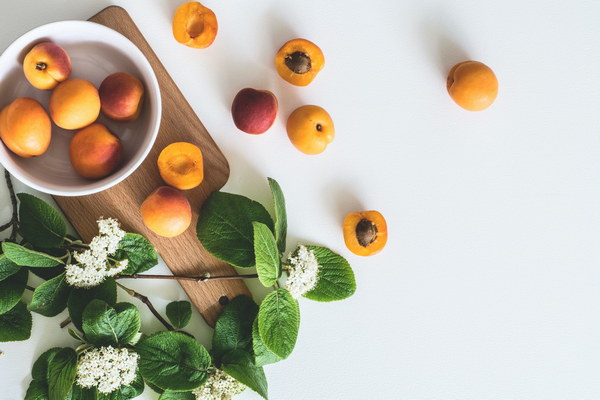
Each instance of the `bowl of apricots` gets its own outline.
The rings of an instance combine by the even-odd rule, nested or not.
[[[102,25],[86,21],[62,21],[41,26],[30,31],[13,42],[0,57],[0,162],[14,176],[25,184],[42,192],[63,196],[77,196],[95,193],[111,187],[125,179],[143,162],[153,145],[158,133],[161,117],[161,100],[158,82],[151,66],[141,51],[123,35]]]

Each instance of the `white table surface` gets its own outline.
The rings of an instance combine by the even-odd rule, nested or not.
[[[226,190],[269,202],[266,175],[276,178],[284,189],[288,206],[290,247],[301,241],[326,245],[348,258],[356,273],[358,290],[350,300],[328,304],[301,300],[302,321],[296,349],[287,361],[265,367],[271,399],[293,400],[374,399],[596,399],[600,397],[600,18],[600,1],[375,0],[371,1],[277,0],[205,1],[217,14],[220,29],[215,43],[207,50],[193,50],[176,43],[171,33],[171,19],[181,0],[84,0],[22,0],[0,2],[0,50],[29,29],[63,19],[86,19],[112,2],[126,8],[230,162],[231,174]],[[29,383],[31,363],[47,348],[76,343],[56,326],[65,314],[51,319],[34,314],[33,335],[27,342],[0,343],[0,399],[21,399]],[[474,58],[494,68],[501,86],[497,102],[487,111],[472,113],[459,109],[446,94],[445,77],[453,63]],[[296,152],[285,135],[285,120],[291,111],[302,104],[321,104],[335,120],[336,138],[324,154],[312,157]],[[311,85],[302,89],[287,84],[276,74],[272,59],[282,43],[297,36],[314,40],[326,55],[326,66]],[[340,221],[348,211],[376,208],[387,217],[390,240],[382,253],[368,258],[355,257],[344,246]],[[264,136],[247,135],[236,130],[229,111],[233,96],[244,86],[274,91],[281,108],[275,125]],[[186,299],[176,282],[134,282],[129,285],[150,296],[160,311],[171,300]],[[191,329],[202,343],[210,344],[210,330],[195,312]],[[144,316],[143,330],[150,333],[161,327],[141,304],[121,293],[123,299],[138,304]],[[9,217],[10,208],[5,189],[0,189],[1,221]],[[265,295],[256,284],[250,285],[258,301]],[[238,399],[258,399],[249,390]],[[148,388],[142,399],[158,398]],[[32,191],[17,183],[17,191]],[[154,271],[167,272],[163,264]]]

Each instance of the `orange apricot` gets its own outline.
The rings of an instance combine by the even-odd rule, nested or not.
[[[49,107],[51,117],[55,124],[61,128],[74,130],[82,128],[91,124],[96,120],[100,112],[101,104],[98,91],[91,82],[83,79],[69,79],[59,84],[53,91],[50,98]]]
[[[76,172],[82,176],[89,179],[95,179],[107,176],[113,172],[121,162],[123,150],[121,142],[118,137],[112,134],[103,124],[95,123],[79,131],[72,137],[69,148],[69,154],[71,163]]]
[[[214,41],[216,37],[218,29],[218,25],[216,16],[213,11],[196,1],[190,1],[181,5],[177,10],[173,18],[172,29],[175,39],[180,43],[193,48],[205,48],[210,46]]]
[[[144,224],[152,231],[157,234],[164,237],[174,237],[184,232],[190,225],[192,216],[191,207],[187,199],[180,191],[168,186],[162,186],[153,191],[144,201],[141,206],[141,213]]]
[[[306,86],[311,83],[318,73],[324,67],[325,59],[321,50],[317,45],[310,41],[305,39],[294,39],[285,43],[279,50],[276,55],[275,60],[276,70],[282,78],[293,85],[302,86]]]
[[[58,85],[58,83],[67,79],[71,73],[72,67],[70,58],[66,51],[61,47],[51,42],[43,42],[36,45],[26,54],[23,64],[23,68],[26,79],[37,89],[47,90],[52,89]]]
[[[48,149],[51,139],[51,122],[49,117],[42,105],[34,99],[28,98],[17,98],[0,112],[0,138],[9,149],[16,154],[22,157],[27,158],[41,155]]]
[[[288,118],[286,126],[288,136],[293,145],[300,151],[306,154],[313,155],[321,153],[326,149],[327,145],[333,141],[335,134],[334,124],[329,114],[321,107],[314,105],[305,105],[295,110]]]
[[[202,181],[204,177],[202,152],[198,147],[190,143],[184,142],[176,142],[170,144],[161,151],[157,161],[160,174],[163,180],[169,185],[181,190],[191,189],[198,186]]]
[[[385,245],[387,241],[387,224],[382,214],[377,211],[366,211],[349,213],[345,218],[343,224],[343,232],[345,244],[349,250],[355,254],[362,256],[368,256],[378,253]]]
[[[493,71],[483,63],[475,61],[465,61],[455,65],[450,71],[447,80],[447,89],[450,96],[460,107],[470,111],[479,111],[485,109],[491,105],[497,97],[498,91],[498,81]]]
[[[101,110],[104,115],[116,121],[127,122],[135,120],[139,116],[142,106],[144,95],[144,87],[141,81],[137,77],[125,72],[118,72],[110,75],[103,80],[98,90],[101,103]]]

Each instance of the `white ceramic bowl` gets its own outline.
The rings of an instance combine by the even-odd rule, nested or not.
[[[0,143],[0,162],[16,178],[31,187],[46,193],[64,196],[77,196],[95,193],[113,186],[125,179],[138,167],[148,154],[158,133],[161,117],[161,100],[159,86],[151,65],[139,49],[123,35],[105,26],[87,21],[62,21],[41,26],[30,31],[13,42],[0,57],[0,107],[8,106],[16,97],[30,97],[36,99],[47,109],[51,91],[39,90],[30,85],[23,74],[22,63],[28,51],[39,42],[52,41],[65,49],[71,58],[72,66],[71,77],[87,79],[98,88],[104,78],[114,72],[127,72],[139,78],[145,86],[145,96],[142,111],[136,121],[125,123],[112,121],[101,114],[98,121],[106,125],[110,131],[119,137],[123,145],[123,161],[115,172],[103,179],[91,180],[79,176],[72,167],[69,160],[69,143],[75,131],[64,130],[53,124],[50,148],[42,155],[28,159],[19,157]]]

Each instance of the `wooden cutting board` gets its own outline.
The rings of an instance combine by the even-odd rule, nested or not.
[[[100,216],[117,218],[127,231],[140,233],[150,240],[173,273],[180,275],[200,275],[208,271],[212,276],[236,274],[235,270],[230,266],[215,259],[202,247],[195,234],[195,228],[199,209],[210,193],[221,188],[229,178],[229,167],[227,161],[129,15],[122,7],[110,6],[88,20],[111,28],[124,35],[138,47],[150,62],[158,79],[162,98],[162,119],[158,137],[147,158],[135,172],[117,186],[96,194],[78,197],[53,197],[73,226],[84,240],[89,240],[98,233],[96,221]],[[200,186],[184,192],[193,209],[192,224],[188,230],[176,238],[163,238],[153,233],[144,226],[139,211],[140,205],[149,193],[163,184],[156,163],[160,151],[169,144],[178,141],[184,141],[196,144],[203,151],[205,178]],[[179,281],[190,299],[211,327],[222,309],[219,300],[223,295],[231,299],[240,294],[250,294],[242,280],[226,280],[205,282]],[[153,289],[152,281],[147,281],[147,289],[142,293],[151,297]]]

